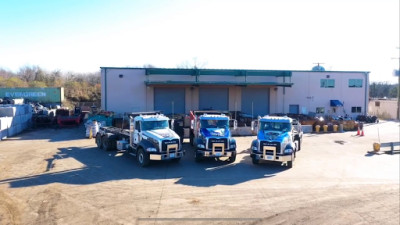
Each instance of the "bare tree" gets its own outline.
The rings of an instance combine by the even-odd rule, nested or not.
[[[20,68],[17,74],[23,81],[30,82],[35,80],[36,79],[36,75],[38,71],[39,67],[37,66],[31,66],[27,65]]]
[[[155,68],[157,67],[151,64],[145,64],[144,63],[143,68]]]
[[[177,68],[186,69],[198,69],[205,68],[207,64],[207,62],[203,62],[197,59],[197,57],[193,57],[191,61],[189,61],[187,60],[177,65]]]
[[[0,77],[7,78],[14,76],[16,75],[12,72],[7,70],[6,70],[2,68],[0,68]]]

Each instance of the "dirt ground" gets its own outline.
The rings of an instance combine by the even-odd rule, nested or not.
[[[252,165],[248,149],[253,137],[237,137],[238,155],[236,162],[232,163],[210,160],[199,163],[194,162],[193,150],[185,143],[186,155],[179,163],[169,162],[156,162],[145,168],[140,168],[133,157],[123,152],[108,152],[97,149],[93,139],[85,139],[83,127],[63,129],[40,129],[28,131],[17,136],[0,142],[0,224],[396,224],[400,224],[400,173],[400,154],[387,154],[387,148],[374,155],[372,151],[372,143],[381,142],[399,141],[399,122],[384,121],[380,123],[365,126],[365,137],[355,136],[356,132],[321,134],[305,134],[302,149],[297,155],[295,166],[291,170],[284,166],[267,164]]]

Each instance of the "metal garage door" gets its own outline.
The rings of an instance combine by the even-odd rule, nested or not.
[[[184,114],[185,112],[185,89],[183,88],[173,88],[155,87],[154,90],[154,110],[159,110],[163,112],[163,113],[167,115],[176,114]]]
[[[242,97],[241,102],[242,102],[241,106],[242,110],[241,111],[249,115],[252,115],[254,119],[258,116],[263,116],[269,114],[269,103],[270,105],[269,96],[269,88],[261,88],[243,87],[242,90]]]
[[[200,88],[199,91],[199,109],[202,110],[229,110],[228,103],[229,89],[227,88]]]

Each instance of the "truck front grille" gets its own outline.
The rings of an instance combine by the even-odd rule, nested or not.
[[[163,140],[162,143],[162,148],[161,152],[165,152],[167,151],[167,147],[170,145],[177,145],[178,147],[179,148],[179,141],[178,139],[175,139],[171,140]],[[175,149],[178,150],[179,150],[179,149]]]
[[[228,142],[226,138],[219,139],[215,138],[212,138],[208,139],[208,149],[212,149],[214,143],[215,144],[219,144],[223,143],[224,145],[224,149],[227,149],[228,147],[228,143],[226,142]],[[216,147],[215,150],[218,151],[222,151],[222,147]]]
[[[264,146],[269,146],[274,147],[276,148],[276,152],[277,154],[281,154],[281,151],[280,146],[281,146],[280,142],[275,142],[261,141],[260,144],[260,148],[261,152]],[[273,155],[273,151],[271,150],[267,150],[266,153],[266,155]]]

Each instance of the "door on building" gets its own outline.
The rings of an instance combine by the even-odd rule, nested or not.
[[[292,114],[299,114],[299,105],[289,105],[289,113]]]
[[[154,90],[154,110],[158,110],[162,111],[162,113],[166,115],[179,114],[184,114],[185,112],[185,89],[183,88],[175,88],[159,87],[155,87]]]
[[[199,88],[199,109],[202,110],[220,110],[225,111],[229,110],[228,100],[229,96],[229,89],[227,88],[221,88],[209,87],[211,88],[206,87]]]
[[[253,118],[257,118],[257,116],[263,116],[269,114],[270,97],[270,90],[269,88],[265,88],[243,87],[242,90],[241,107],[241,111],[245,113],[245,114],[252,115]]]

